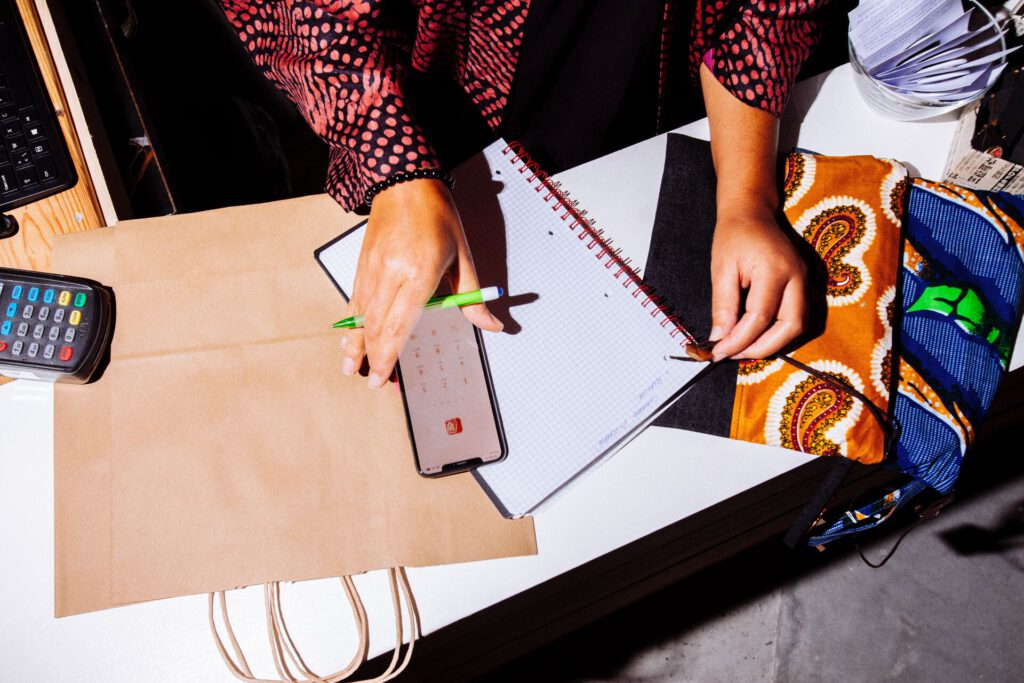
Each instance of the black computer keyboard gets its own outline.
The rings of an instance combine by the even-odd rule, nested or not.
[[[29,46],[20,15],[12,0],[0,0],[0,139],[3,143],[0,149],[0,213],[73,187],[78,179],[65,142],[56,120],[53,107],[43,87],[38,65]]]

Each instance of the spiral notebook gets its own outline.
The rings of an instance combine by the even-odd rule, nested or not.
[[[689,336],[676,317],[665,311],[619,251],[612,248],[579,207],[514,144],[497,141],[457,169],[454,193],[482,285],[503,287],[507,295],[488,306],[506,325],[502,334],[484,334],[485,348],[508,448],[505,461],[476,468],[473,474],[505,516],[515,517],[534,512],[573,481],[626,444],[686,390],[707,364],[670,360],[670,355],[682,355]],[[364,223],[317,250],[317,259],[344,295],[351,291],[365,227]]]

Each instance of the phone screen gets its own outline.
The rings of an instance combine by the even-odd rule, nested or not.
[[[435,476],[466,470],[476,466],[501,460],[506,452],[499,416],[490,383],[481,333],[464,316],[459,308],[425,310],[399,357],[399,377],[418,468],[422,475]]]

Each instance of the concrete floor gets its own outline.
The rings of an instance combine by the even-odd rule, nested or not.
[[[849,543],[823,552],[791,552],[779,542],[764,544],[691,578],[481,679],[486,683],[534,681],[611,682],[814,682],[871,683],[897,681],[937,683],[968,681],[1024,682],[1024,464],[1018,442],[991,442],[971,454],[957,489],[957,501],[936,519],[913,528],[890,561],[881,570],[868,567]],[[893,528],[864,542],[864,554],[879,562],[911,520],[892,520]]]

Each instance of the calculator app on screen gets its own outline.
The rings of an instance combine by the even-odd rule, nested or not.
[[[425,310],[399,358],[399,377],[418,466],[422,475],[447,474],[502,459],[505,451],[498,412],[493,397],[480,333],[464,316],[459,308]]]

